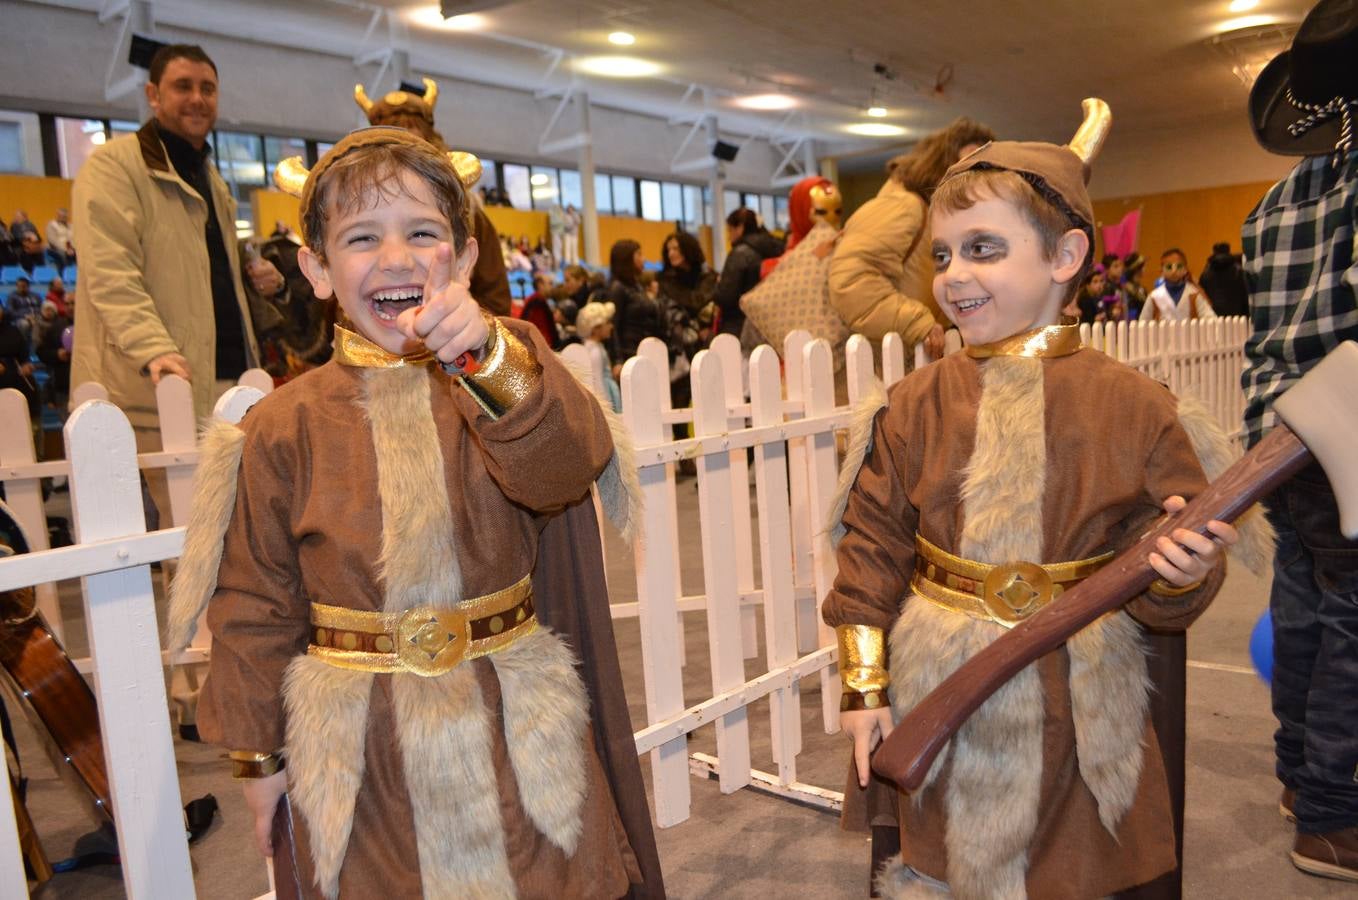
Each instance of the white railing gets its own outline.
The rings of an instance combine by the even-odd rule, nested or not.
[[[623,395],[647,506],[635,549],[638,602],[614,606],[614,617],[637,616],[642,636],[647,725],[635,734],[637,752],[651,754],[656,818],[663,827],[684,821],[690,812],[689,772],[694,765],[717,771],[724,793],[752,784],[822,806],[837,805],[838,793],[797,782],[796,759],[801,745],[799,680],[817,672],[821,678],[822,720],[828,733],[838,729],[834,636],[820,623],[818,607],[835,576],[835,560],[822,531],[837,478],[834,432],[850,422],[850,407],[835,407],[829,348],[801,333],[788,338],[782,367],[772,348],[760,347],[745,365],[734,342],[720,338],[693,363],[693,408],[679,411],[670,406],[665,347],[647,342],[623,371]],[[148,564],[181,554],[182,527],[144,534],[137,468],[178,466],[187,474],[198,459],[192,447],[137,457],[127,419],[103,401],[78,408],[65,427],[68,462],[36,463],[14,457],[13,428],[0,430],[0,472],[12,499],[26,494],[38,511],[24,522],[38,546],[46,537],[38,478],[69,475],[77,546],[0,559],[0,591],[81,577],[104,746],[127,895],[131,898],[193,898]],[[1238,383],[1245,327],[1240,319],[1216,323],[1148,324],[1088,329],[1087,340],[1181,391],[1198,392],[1228,427],[1235,427],[1241,406]],[[680,581],[674,466],[683,457],[697,460],[705,587],[702,594],[685,594]],[[688,610],[707,611],[712,698],[685,707],[681,615]],[[0,801],[0,898],[28,896],[12,805]],[[770,698],[773,773],[752,769],[747,707],[765,695]],[[856,335],[845,350],[850,399],[864,395],[874,370],[871,345]],[[905,374],[902,344],[892,336],[884,342],[880,368],[888,384]],[[688,753],[687,735],[711,722],[717,725],[717,757]],[[0,422],[28,421],[16,391],[0,391]],[[237,421],[250,400],[239,388],[219,402],[219,415]],[[756,654],[761,630],[768,670],[746,680],[745,660]],[[758,533],[752,527],[746,448],[753,448]],[[671,426],[692,421],[694,437],[674,441]],[[763,629],[756,629],[755,608],[763,609]],[[756,546],[761,579],[753,574]]]

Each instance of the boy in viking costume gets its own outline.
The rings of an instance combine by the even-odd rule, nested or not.
[[[881,896],[1078,900],[1105,897],[1152,881],[1177,866],[1174,830],[1163,762],[1150,720],[1144,627],[1183,629],[1203,611],[1224,577],[1217,543],[1234,543],[1236,529],[1214,521],[1215,540],[1180,529],[1150,559],[1162,577],[1153,589],[1021,672],[965,723],[916,796],[899,796],[885,782],[869,780],[869,753],[898,719],[971,656],[1136,541],[1163,510],[1176,510],[1208,483],[1175,397],[1164,387],[1097,351],[1081,348],[1077,326],[1059,324],[1061,310],[1090,264],[1094,215],[1085,185],[1089,163],[1108,126],[1107,105],[1086,100],[1091,115],[1071,146],[993,141],[953,165],[930,205],[935,297],[967,342],[965,350],[906,376],[875,411],[865,410],[846,464],[838,537],[838,576],[822,612],[839,637],[843,729],[854,742],[856,778],[845,806],[875,826],[898,823],[901,852],[876,875]],[[1230,453],[1218,434],[1218,456]]]
[[[238,428],[218,421],[206,433],[193,516],[173,594],[168,645],[183,647],[204,607],[214,643],[199,711],[203,739],[227,747],[255,819],[256,843],[296,880],[280,877],[280,897],[497,898],[664,896],[613,644],[589,487],[598,476],[604,501],[625,527],[632,515],[620,452],[599,404],[554,357],[534,329],[480,311],[467,285],[479,249],[470,232],[467,190],[479,166],[469,155],[445,154],[401,129],[370,127],[347,136],[320,160],[301,188],[304,239],[300,262],[319,297],[335,296],[343,312],[333,359],[260,400]]]

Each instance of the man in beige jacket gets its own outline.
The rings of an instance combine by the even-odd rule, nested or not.
[[[145,91],[154,117],[134,134],[112,140],[96,150],[79,171],[73,189],[75,247],[81,263],[72,365],[72,386],[93,380],[106,386],[110,400],[126,413],[134,428],[139,453],[161,450],[154,389],[164,375],[176,374],[191,382],[196,416],[206,417],[220,391],[258,361],[258,353],[244,293],[235,237],[235,203],[224,181],[206,159],[212,150],[207,144],[217,116],[217,71],[209,57],[197,46],[173,45],[156,52]],[[159,510],[168,513],[163,470],[150,470],[148,483]]]

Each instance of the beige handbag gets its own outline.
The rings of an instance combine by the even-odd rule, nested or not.
[[[823,223],[813,228],[791,251],[784,255],[775,269],[739,300],[748,321],[781,356],[786,335],[801,328],[811,333],[812,337],[825,339],[835,352],[836,370],[843,365],[843,346],[851,333],[830,302],[828,283],[829,268],[839,233],[833,226]]]

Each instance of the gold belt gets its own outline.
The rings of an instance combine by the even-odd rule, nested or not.
[[[425,605],[399,613],[362,611],[312,602],[311,607],[312,640],[307,652],[338,668],[385,673],[405,671],[424,676],[441,675],[466,660],[498,652],[537,628],[530,576],[524,576],[519,582],[500,591],[443,609]]]
[[[1094,573],[1114,557],[1112,552],[1086,560],[1041,565],[1025,562],[1013,562],[996,565],[976,562],[949,554],[916,534],[916,566],[911,585],[914,592],[941,607],[976,618],[995,622],[1008,628],[1024,620],[1069,589]]]

